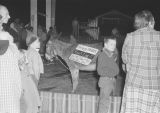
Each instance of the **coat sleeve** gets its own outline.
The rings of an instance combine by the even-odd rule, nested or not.
[[[127,35],[122,48],[122,57],[123,63],[127,64],[128,62],[128,51],[129,39],[131,38],[129,34],[127,34]]]

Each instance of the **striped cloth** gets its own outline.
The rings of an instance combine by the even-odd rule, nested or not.
[[[42,102],[41,113],[97,113],[98,103],[98,101],[99,97],[94,95],[87,95],[71,94],[59,93],[45,92],[41,91],[40,94]],[[121,97],[111,97],[110,100],[110,106],[109,113],[119,113],[121,102]]]
[[[131,87],[126,87],[124,90],[124,92],[122,102],[121,113],[160,113],[160,96],[159,98],[160,92],[158,90],[154,90],[146,89]]]
[[[127,36],[123,45],[122,52],[122,59],[124,63],[125,63],[127,67],[126,84],[128,84],[130,86],[134,86],[138,88],[151,89],[156,90],[160,90],[160,82],[159,84],[160,78],[160,36],[160,32],[148,27],[140,29],[139,29],[131,33],[127,34]]]

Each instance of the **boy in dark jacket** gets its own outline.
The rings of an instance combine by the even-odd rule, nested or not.
[[[111,36],[106,39],[104,39],[104,47],[102,51],[102,52],[99,53],[97,63],[91,64],[90,64],[86,66],[79,67],[77,66],[78,69],[88,71],[92,71],[97,70],[97,71],[100,76],[99,82],[98,84],[100,88],[99,104],[98,113],[107,113],[109,109],[110,103],[109,104],[109,99],[110,95],[114,89],[116,80],[115,81],[115,76],[118,75],[119,71],[119,68],[117,63],[116,62],[118,57],[118,53],[116,47],[116,38]]]
[[[99,54],[97,64],[97,71],[100,76],[99,82],[98,84],[100,88],[99,104],[98,113],[107,113],[109,109],[109,99],[110,95],[112,92],[115,86],[115,77],[119,72],[119,68],[117,63],[116,62],[117,58],[116,45],[116,39],[113,37],[109,37],[109,38],[104,40],[104,46],[103,51]]]

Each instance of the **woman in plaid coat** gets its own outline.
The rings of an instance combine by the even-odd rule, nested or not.
[[[127,34],[122,50],[122,57],[123,61],[126,65],[126,73],[127,71],[125,85],[124,89],[122,102],[121,113],[160,113],[160,32],[155,30],[154,29],[154,25],[155,23],[154,18],[151,12],[146,10],[140,12],[135,15],[135,25],[136,31]]]

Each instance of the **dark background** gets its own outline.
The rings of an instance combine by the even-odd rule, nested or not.
[[[88,18],[91,19],[95,17],[108,12],[112,10],[117,10],[129,16],[133,17],[135,13],[136,13],[141,10],[146,9],[151,10],[155,18],[156,24],[155,28],[158,30],[160,29],[160,11],[158,1],[154,0],[56,0],[56,25],[60,30],[65,29],[67,30],[71,28],[71,22],[74,17],[78,17],[80,20],[84,21],[88,19]],[[0,3],[1,4],[6,5],[9,10],[11,17],[10,21],[12,21],[16,18],[20,18],[26,25],[29,22],[30,18],[30,0],[1,0]],[[45,13],[45,0],[38,0],[38,12]],[[40,15],[38,15],[39,20],[39,24],[40,22],[43,26],[45,23],[43,22],[45,19],[45,17]]]

